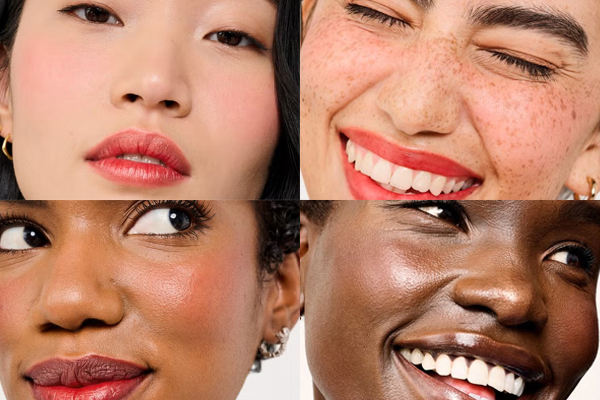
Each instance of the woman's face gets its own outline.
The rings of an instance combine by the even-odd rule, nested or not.
[[[515,1],[453,0],[449,1],[369,0],[305,0],[305,35],[301,52],[302,169],[309,194],[315,199],[555,199],[565,184],[576,193],[588,195],[587,175],[600,181],[600,3],[594,0],[521,0]]]
[[[483,374],[487,382],[491,366],[501,366],[503,382],[511,374],[525,378],[524,400],[565,399],[595,359],[598,343],[598,326],[595,298],[600,252],[600,206],[583,203],[538,202],[473,202],[441,204],[366,202],[345,202],[337,205],[324,228],[320,229],[305,221],[301,247],[305,300],[307,358],[319,399],[473,399],[466,394],[472,393],[491,400],[517,398],[496,391],[489,386],[471,384],[461,375],[454,379],[440,377],[451,372],[437,369],[441,354],[449,355],[457,366],[446,360],[439,366],[463,374]],[[433,355],[435,373],[408,362],[401,354],[403,348]],[[457,356],[465,356],[466,365],[456,361]],[[472,365],[476,358],[488,363]]]
[[[10,132],[14,145],[14,162],[18,184],[26,198],[60,199],[71,198],[117,199],[146,197],[161,198],[259,198],[266,180],[270,161],[278,138],[279,124],[271,49],[273,45],[277,7],[271,0],[202,0],[152,1],[106,0],[99,9],[64,0],[26,0],[10,63],[10,97],[13,121]]]
[[[261,339],[276,343],[273,335],[285,326],[292,327],[284,311],[275,316],[271,312],[281,299],[279,293],[298,294],[298,289],[288,290],[273,280],[259,284],[256,215],[252,204],[232,202],[224,203],[133,204],[122,202],[75,202],[71,203],[1,203],[0,256],[0,379],[8,399],[88,398],[118,400],[133,389],[132,399],[235,399],[252,365]],[[32,380],[42,386],[62,386],[49,389],[30,384]],[[80,389],[66,388],[79,385],[89,386]],[[122,362],[132,363],[139,367],[128,366]]]

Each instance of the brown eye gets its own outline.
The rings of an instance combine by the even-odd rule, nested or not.
[[[207,38],[212,41],[216,41],[225,45],[233,47],[250,47],[254,46],[256,47],[263,48],[265,47],[259,44],[248,35],[242,32],[232,31],[221,31],[210,34]]]
[[[236,33],[232,32],[218,32],[217,34],[217,38],[219,42],[232,46],[237,46],[242,42],[243,38],[242,36]]]
[[[67,14],[71,14],[82,20],[93,23],[98,24],[118,25],[122,25],[122,22],[117,17],[107,10],[101,7],[89,5],[75,5],[77,6],[68,7],[59,11]]]
[[[98,7],[87,7],[85,10],[86,19],[92,22],[105,23],[110,19],[110,13]]]

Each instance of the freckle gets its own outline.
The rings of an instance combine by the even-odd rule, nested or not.
[[[576,120],[577,116],[577,114],[575,110],[572,111],[572,116],[573,120]]]

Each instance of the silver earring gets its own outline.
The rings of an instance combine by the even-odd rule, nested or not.
[[[269,344],[263,340],[259,348],[260,353],[264,359],[269,359],[278,357],[282,355],[286,348],[287,343],[289,339],[290,329],[286,327],[284,327],[281,332],[277,333],[276,336],[280,342],[277,344]]]

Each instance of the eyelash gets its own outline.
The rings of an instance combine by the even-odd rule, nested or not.
[[[466,232],[468,229],[466,212],[462,205],[461,205],[455,201],[447,200],[438,200],[434,201],[411,201],[410,203],[404,204],[404,207],[409,208],[416,209],[425,214],[433,218],[435,218],[450,224]],[[450,221],[440,217],[436,217],[424,211],[418,209],[424,207],[437,207],[446,211],[450,212],[457,217],[455,221]]]
[[[29,216],[25,214],[0,214],[0,235],[2,235],[6,228],[10,228],[16,226],[22,226],[30,228],[34,228],[38,230],[44,234],[47,238],[48,236],[43,228],[37,224],[33,222]],[[32,249],[22,250],[8,250],[0,248],[0,254],[19,254],[25,251],[28,251]]]
[[[503,53],[488,50],[491,55],[496,58],[502,61],[508,65],[513,66],[520,69],[531,77],[535,79],[542,80],[550,80],[556,72],[554,70],[548,67],[533,63],[517,58],[508,55]]]
[[[360,19],[373,20],[390,27],[397,25],[404,27],[408,27],[410,26],[407,22],[370,8],[355,4],[351,3],[346,5],[347,12],[351,15],[358,15],[362,17]]]
[[[82,4],[77,4],[60,9],[59,12],[66,14],[74,15],[74,12],[79,9],[93,8],[101,10],[109,14],[119,21],[119,25],[123,25],[122,21],[115,15],[115,13],[98,4],[90,3],[80,3]],[[103,22],[97,22],[86,20],[82,20],[82,21],[94,24],[109,25],[115,25]],[[80,17],[75,16],[78,18]]]
[[[210,228],[208,224],[213,217],[210,207],[204,202],[200,203],[197,201],[184,201],[186,200],[176,201],[153,200],[151,201],[143,201],[133,206],[135,215],[129,218],[137,219],[149,211],[156,209],[169,207],[174,208],[188,212],[191,218],[192,226],[185,231],[169,234],[165,234],[147,235],[157,237],[167,237],[198,238],[198,233],[201,233],[205,230]]]
[[[593,272],[597,263],[597,259],[593,251],[585,245],[581,244],[579,245],[568,245],[561,247],[556,248],[558,249],[553,250],[551,254],[563,251],[567,251],[575,254],[581,259],[584,264],[581,268],[589,273]]]

